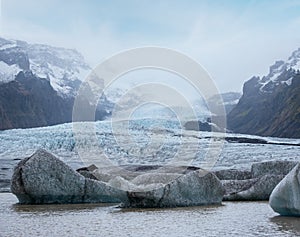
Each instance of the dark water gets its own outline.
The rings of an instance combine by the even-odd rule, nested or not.
[[[17,205],[17,200],[13,194],[3,192],[0,196],[0,236],[122,236],[165,236],[169,237],[178,236],[290,236],[300,236],[300,218],[286,217],[279,216],[271,210],[267,202],[225,202],[220,206],[199,207],[164,209],[120,209],[115,205],[93,204],[55,205]]]

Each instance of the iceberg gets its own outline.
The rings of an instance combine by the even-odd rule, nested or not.
[[[271,207],[273,210],[281,215],[288,216],[300,216],[300,164],[298,164],[274,189],[270,197],[269,203]]]

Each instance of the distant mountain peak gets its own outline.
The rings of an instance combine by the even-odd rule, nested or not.
[[[8,40],[0,37],[0,82],[5,83],[14,80],[18,73],[23,70],[31,70],[33,74],[40,78],[44,78],[50,81],[50,83],[54,90],[62,97],[74,97],[80,84],[91,70],[89,66],[85,61],[82,55],[74,49],[68,49],[41,44],[30,44],[24,41],[16,40]]]
[[[263,77],[258,81],[260,90],[260,92],[265,93],[272,93],[277,86],[284,84],[288,86],[290,86],[291,85],[293,76],[300,70],[300,48],[298,48],[298,49],[294,51],[290,57],[285,61],[281,60],[277,61],[272,65],[270,66],[269,73],[268,75]]]
[[[228,128],[233,131],[239,133],[244,133],[268,136],[299,138],[300,136],[300,53],[300,49],[296,49],[286,61],[276,61],[270,68],[269,74],[261,78],[257,77],[253,77],[244,83],[243,94],[239,102],[227,116]]]
[[[292,60],[296,58],[300,59],[300,48],[298,48],[298,49],[294,51],[290,57],[289,56],[288,60]]]

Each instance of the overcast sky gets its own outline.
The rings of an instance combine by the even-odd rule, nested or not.
[[[35,43],[44,43],[71,48],[75,48],[82,53],[91,66],[96,66],[104,59],[122,50],[131,48],[151,45],[171,48],[182,52],[198,61],[209,73],[215,81],[220,91],[241,91],[243,83],[254,75],[263,75],[267,73],[270,65],[276,60],[285,59],[295,50],[300,47],[300,0],[288,0],[226,1],[205,1],[197,0],[191,1],[167,0],[163,1],[153,0],[118,0],[104,1],[38,0],[1,0],[0,35],[4,37],[24,40]]]

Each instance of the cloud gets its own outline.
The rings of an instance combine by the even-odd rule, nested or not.
[[[224,9],[224,11],[211,11],[201,15],[195,23],[193,29],[190,33],[184,45],[184,48],[188,54],[194,55],[204,66],[213,77],[220,89],[224,91],[235,90],[240,90],[242,86],[242,82],[248,79],[254,75],[265,75],[268,71],[269,67],[275,60],[282,59],[286,59],[299,45],[299,33],[297,33],[295,26],[297,25],[295,18],[289,19],[281,19],[282,21],[273,17],[268,18],[260,12],[254,11],[261,6],[255,5],[254,9],[253,5],[241,12],[231,12]],[[277,6],[275,10],[270,9],[268,10],[276,12]]]
[[[271,6],[270,1],[250,1],[246,3],[238,1],[230,1],[215,3],[208,1],[190,1],[186,3],[179,1],[172,1],[172,5],[166,1],[158,1],[153,4],[148,1],[115,1],[111,2],[65,1],[30,1],[2,0],[1,33],[5,37],[22,39],[31,42],[44,43],[78,49],[93,67],[106,58],[119,51],[134,47],[153,45],[176,49],[187,54],[202,64],[213,77],[221,91],[240,91],[244,81],[257,74],[262,75],[267,73],[269,65],[278,59],[286,59],[292,51],[299,47],[300,38],[299,25],[299,1],[274,1]]]

